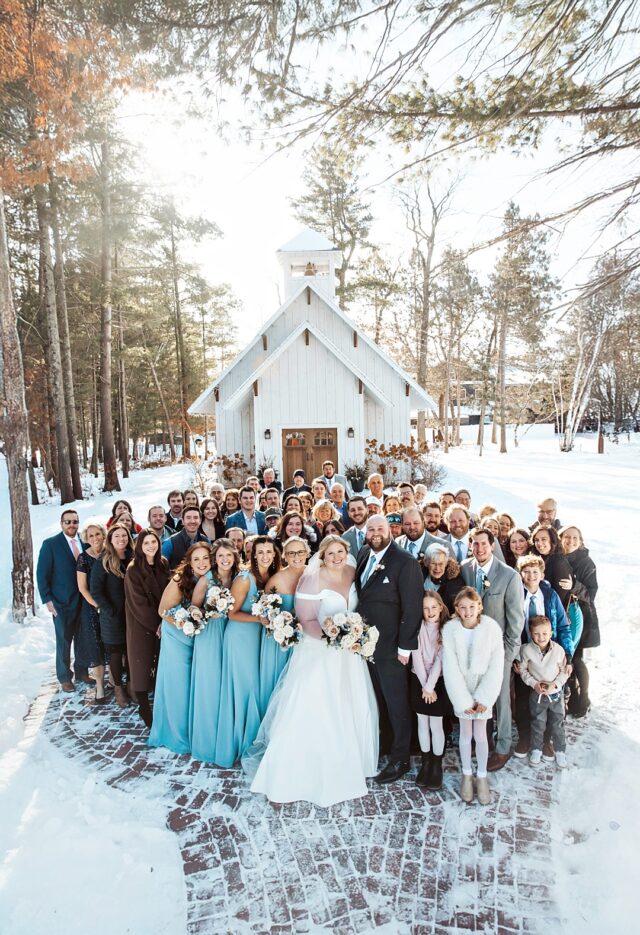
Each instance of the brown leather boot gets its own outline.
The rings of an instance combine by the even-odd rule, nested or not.
[[[129,703],[129,699],[127,695],[126,689],[122,686],[115,686],[114,689],[115,698],[117,705],[121,708],[126,708]]]

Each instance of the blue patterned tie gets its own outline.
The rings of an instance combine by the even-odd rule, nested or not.
[[[483,587],[485,576],[483,570],[479,567],[476,572],[476,590],[481,596],[483,592]]]
[[[363,576],[361,582],[363,586],[366,584],[371,574],[376,563],[376,557],[373,552],[370,557],[369,562],[366,568]]]

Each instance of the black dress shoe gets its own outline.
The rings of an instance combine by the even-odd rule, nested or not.
[[[409,759],[400,761],[390,761],[379,774],[375,777],[375,781],[379,784],[385,784],[393,782],[397,780],[407,773],[410,769],[410,762]]]

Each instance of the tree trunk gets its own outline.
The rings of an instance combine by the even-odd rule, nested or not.
[[[177,257],[174,225],[172,219],[171,226],[171,252],[175,310],[175,326],[176,354],[178,374],[181,421],[181,430],[183,441],[183,459],[190,457],[190,434],[187,416],[187,376],[185,350],[181,314],[181,305],[179,289],[179,281],[177,265]]]
[[[56,293],[56,304],[60,334],[62,363],[65,376],[64,388],[65,408],[69,448],[69,462],[74,496],[78,501],[83,499],[78,452],[76,409],[69,328],[64,265],[64,256],[60,228],[56,185],[50,172],[49,188],[51,211],[50,216],[54,242],[55,260],[54,270]]]
[[[126,373],[124,355],[124,343],[122,314],[119,302],[118,304],[116,325],[117,329],[118,371],[119,429],[119,446],[122,474],[124,479],[129,477],[129,434]],[[114,270],[116,276],[118,271],[118,257],[116,248]]]
[[[67,378],[63,370],[56,303],[54,274],[49,235],[49,219],[46,201],[46,189],[41,185],[37,185],[35,191],[39,231],[39,242],[42,261],[42,286],[48,339],[47,354],[55,431],[57,454],[58,485],[62,504],[74,501],[74,493],[70,467],[70,452],[66,417],[65,387]]]
[[[142,337],[142,341],[147,357],[156,389],[163,411],[165,423],[165,427],[168,437],[171,463],[176,463],[176,452],[173,437],[173,433],[168,410],[165,399],[157,374],[155,364],[147,347],[143,332]]]
[[[22,624],[29,613],[34,613],[33,552],[27,483],[27,460],[29,446],[23,363],[11,286],[9,259],[4,212],[4,194],[0,188],[0,425],[8,474],[11,524],[12,568],[12,605],[14,620]]]
[[[482,457],[484,442],[484,424],[486,408],[486,399],[483,395],[480,411],[480,421],[478,431],[477,443],[479,447],[479,457]]]
[[[499,343],[498,370],[499,397],[500,407],[500,453],[507,453],[506,430],[506,352],[507,330],[507,306],[505,301],[501,316]]]
[[[101,437],[104,463],[104,491],[120,491],[120,486],[117,471],[111,403],[112,389],[112,305],[111,210],[109,159],[109,145],[106,140],[101,143],[101,186],[102,231],[101,258],[101,284],[102,288],[101,303],[100,382]]]

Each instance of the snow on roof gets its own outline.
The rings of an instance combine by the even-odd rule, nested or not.
[[[301,232],[278,249],[277,253],[288,252],[303,252],[332,251],[338,249],[322,234],[309,228],[305,228]]]

